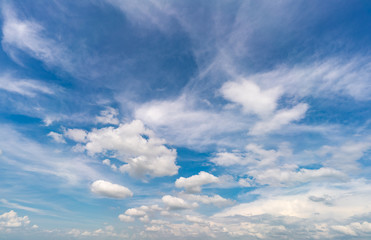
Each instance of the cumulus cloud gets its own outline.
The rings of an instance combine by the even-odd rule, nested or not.
[[[118,115],[118,111],[115,109],[111,107],[107,107],[106,109],[100,112],[100,116],[97,116],[96,118],[97,122],[104,124],[108,124],[117,125],[119,124],[119,121],[117,117]]]
[[[51,137],[55,142],[60,143],[66,143],[66,142],[62,134],[60,134],[52,131],[50,132],[49,132],[47,136]]]
[[[135,219],[132,217],[124,214],[120,214],[118,217],[120,221],[125,222],[133,222]]]
[[[118,169],[116,165],[112,163],[111,165],[111,161],[109,159],[105,159],[101,162],[105,165],[110,166],[113,171],[117,171],[117,169]]]
[[[243,108],[244,112],[248,113],[252,113],[257,115],[261,117],[266,117],[272,114],[275,110],[277,106],[277,101],[282,94],[282,90],[278,87],[263,90],[254,82],[243,79],[239,81],[232,81],[224,83],[220,91],[225,99],[229,100],[235,103],[240,104]]]
[[[76,142],[86,142],[87,132],[86,130],[78,129],[68,129],[64,131],[64,136],[67,138],[72,140]]]
[[[28,216],[18,217],[17,213],[12,210],[11,211],[4,213],[1,215],[0,216],[0,227],[4,227],[9,228],[19,227],[27,225],[30,223]]]
[[[163,204],[164,203],[170,210],[187,209],[196,207],[199,205],[196,203],[191,203],[193,204],[188,203],[184,200],[181,198],[176,197],[168,195],[166,195],[162,197]]]
[[[101,180],[97,180],[91,184],[91,191],[96,194],[106,197],[115,198],[121,199],[134,196],[133,195],[133,193],[127,188],[123,186],[116,184],[111,183],[107,181]]]
[[[134,218],[139,218],[140,221],[144,222],[148,222],[149,220],[149,215],[154,214],[152,213],[157,212],[162,210],[164,210],[157,205],[154,205],[148,206],[144,205],[140,207],[127,209],[124,213],[125,214],[121,214],[117,217],[121,220],[119,221],[128,222],[132,222],[136,219]]]
[[[90,237],[94,236],[101,236],[120,237],[127,237],[126,235],[118,234],[115,232],[114,231],[114,227],[110,225],[108,225],[108,226],[91,231],[85,230],[73,229],[66,233],[75,237],[79,237],[81,236],[85,237],[90,236]]]
[[[94,129],[86,135],[86,144],[82,147],[90,154],[105,154],[110,151],[114,151],[118,159],[127,164],[120,166],[120,171],[127,172],[132,176],[139,178],[142,178],[147,176],[154,177],[168,176],[175,175],[178,171],[178,167],[175,162],[177,154],[175,149],[170,149],[163,144],[167,143],[162,139],[156,138],[154,133],[150,130],[146,128],[142,122],[138,120],[135,120],[130,123],[124,124],[120,124],[117,128],[109,127],[98,129]]]
[[[178,188],[185,188],[186,191],[194,193],[201,192],[201,186],[207,184],[213,183],[217,183],[219,181],[218,177],[216,177],[213,175],[203,171],[200,171],[198,175],[194,175],[190,177],[186,178],[182,177],[176,180],[175,185]]]

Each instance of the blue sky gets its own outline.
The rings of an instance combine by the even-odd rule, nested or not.
[[[13,1],[1,0],[0,100],[0,239],[285,239],[369,239],[371,235],[370,132],[371,74],[371,3],[367,1],[144,1],[108,0],[78,1]]]

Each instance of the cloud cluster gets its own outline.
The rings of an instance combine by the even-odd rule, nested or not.
[[[126,163],[120,167],[120,171],[127,172],[132,176],[139,178],[143,178],[147,176],[152,177],[170,176],[176,174],[179,168],[175,162],[177,154],[175,149],[170,149],[165,146],[165,141],[156,137],[152,131],[146,128],[142,122],[138,120],[135,120],[130,123],[124,124],[120,124],[117,128],[109,127],[98,129],[94,129],[90,132],[86,132],[78,129],[70,130],[66,131],[66,135],[78,142],[87,142],[82,146],[90,155],[101,154],[110,156],[108,152],[114,152],[116,157],[123,162]]]
[[[19,227],[27,225],[30,223],[28,216],[18,217],[17,213],[12,210],[11,211],[4,213],[1,215],[0,216],[0,227],[4,227],[9,228]]]
[[[133,222],[137,217],[140,221],[144,222],[148,222],[151,215],[155,214],[157,212],[165,210],[157,205],[152,205],[148,206],[144,205],[136,208],[131,208],[127,209],[124,213],[119,215],[118,217],[120,221],[127,222]]]
[[[101,236],[108,237],[106,236],[113,237],[127,237],[127,235],[123,234],[118,234],[113,230],[115,230],[113,226],[110,225],[103,228],[100,228],[92,231],[75,229],[75,228],[66,233],[69,235],[71,235],[75,237],[94,237]]]
[[[371,209],[365,202],[369,202],[371,197],[367,192],[371,189],[368,181],[359,180],[340,184],[332,183],[320,184],[322,183],[313,183],[296,188],[297,192],[293,193],[291,188],[285,189],[274,189],[270,188],[257,190],[255,193],[261,195],[258,199],[249,203],[242,203],[215,215],[216,217],[258,216],[267,214],[273,216],[295,217],[301,219],[315,219],[319,221],[324,221],[330,219],[344,220],[354,216],[360,216],[365,213],[369,213]]]

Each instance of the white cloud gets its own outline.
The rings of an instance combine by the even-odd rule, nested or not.
[[[212,204],[218,206],[223,206],[232,204],[233,202],[232,200],[223,198],[219,195],[215,194],[212,196],[203,195],[187,194],[180,194],[181,198],[185,199],[192,202],[199,202],[205,204]]]
[[[357,56],[351,58],[331,58],[290,67],[282,66],[268,72],[251,75],[246,79],[260,83],[264,86],[280,86],[284,89],[286,94],[303,97],[308,96],[331,98],[337,95],[347,95],[359,100],[366,100],[371,98],[369,81],[368,81],[371,71],[371,66],[368,58]]]
[[[101,162],[105,165],[110,166],[113,171],[117,171],[118,168],[117,167],[115,164],[111,164],[111,161],[109,159],[105,159]]]
[[[6,227],[8,228],[19,227],[27,225],[30,223],[28,216],[20,217],[18,217],[17,213],[12,210],[11,211],[4,213],[1,215],[0,216],[0,227]]]
[[[321,183],[312,183],[308,185],[296,188],[294,192],[292,188],[284,189],[274,189],[270,188],[253,191],[252,194],[260,194],[259,198],[252,202],[239,204],[215,215],[217,217],[248,216],[259,216],[266,215],[275,216],[294,217],[304,219],[311,219],[317,221],[325,221],[330,219],[343,220],[359,215],[371,212],[371,207],[367,204],[371,199],[369,182],[359,180],[338,184],[334,184],[326,183],[324,187]]]
[[[249,134],[254,135],[259,135],[268,133],[273,131],[278,130],[283,126],[287,125],[293,121],[297,121],[305,117],[305,114],[308,108],[307,104],[302,103],[297,105],[290,109],[282,109],[276,112],[272,118],[258,122],[250,129]]]
[[[211,158],[210,161],[220,166],[242,165],[244,164],[244,155],[238,152],[220,152],[215,154],[215,157]]]
[[[152,205],[148,206],[144,205],[140,207],[127,209],[124,214],[121,214],[117,217],[121,220],[119,221],[128,222],[133,222],[137,217],[140,221],[144,222],[148,222],[150,221],[149,216],[156,212],[163,210],[162,208],[161,208],[157,205]]]
[[[118,115],[118,111],[115,109],[111,107],[107,107],[106,109],[100,112],[100,116],[97,116],[96,118],[97,122],[105,124],[119,125],[119,121],[117,117]]]
[[[48,65],[59,66],[63,66],[64,69],[71,70],[72,66],[68,59],[69,59],[66,55],[67,50],[56,41],[47,37],[43,26],[33,21],[19,19],[15,12],[9,4],[3,4],[2,12],[4,19],[4,23],[2,29],[3,35],[2,44],[3,48],[12,58],[16,62],[21,63],[17,57],[16,50],[21,50],[33,57],[42,61]]]
[[[275,110],[277,106],[277,101],[282,94],[282,90],[278,87],[271,88],[266,90],[262,90],[257,84],[251,81],[247,81],[246,79],[242,79],[238,81],[232,81],[224,83],[220,91],[223,95],[224,98],[233,102],[240,104],[243,108],[244,112],[248,113],[252,113],[257,115],[261,117],[267,117],[271,115]]]
[[[104,228],[105,229],[101,228],[91,231],[75,229],[70,230],[67,234],[72,235],[75,237],[83,236],[84,237],[91,236],[89,237],[96,236],[105,236],[126,238],[127,236],[122,234],[118,234],[115,232],[114,231],[114,227],[109,225]]]
[[[248,171],[249,175],[254,177],[255,182],[262,184],[268,184],[272,186],[279,186],[292,185],[298,183],[308,182],[323,181],[329,182],[334,181],[347,181],[348,179],[347,175],[337,170],[329,168],[311,169],[302,169],[298,170],[290,167],[287,169],[283,168],[279,169],[267,169],[262,171],[256,170]]]
[[[9,208],[14,208],[28,211],[38,213],[43,213],[43,211],[39,209],[26,206],[21,205],[17,203],[11,202],[7,201],[9,200],[4,199],[0,199],[0,203],[4,206],[8,207]]]
[[[139,119],[158,132],[170,139],[172,143],[181,146],[191,146],[194,148],[199,148],[210,144],[217,143],[226,145],[230,145],[232,140],[237,140],[233,138],[229,139],[227,136],[228,133],[234,133],[247,128],[248,121],[237,117],[229,111],[225,111],[219,112],[214,110],[208,106],[207,102],[200,101],[196,101],[197,97],[190,95],[183,95],[174,100],[158,101],[152,101],[141,105],[137,107],[134,114],[135,118]]]
[[[60,143],[66,143],[65,138],[64,140],[63,135],[55,132],[50,132],[47,136],[51,137],[55,142]]]
[[[123,186],[116,184],[111,183],[103,180],[97,180],[91,184],[91,191],[96,194],[106,197],[122,199],[123,198],[132,197],[133,193],[127,188]]]
[[[359,170],[360,166],[357,160],[361,159],[364,155],[367,150],[371,148],[371,143],[367,138],[361,142],[354,142],[350,141],[345,143],[340,146],[330,146],[326,145],[317,151],[317,154],[322,157],[325,158],[324,165],[338,169],[347,172],[354,172]]]
[[[173,14],[171,10],[169,9],[167,4],[163,4],[159,2],[154,1],[150,1],[145,4],[138,4],[140,3],[124,0],[106,0],[106,2],[120,9],[130,21],[135,24],[138,24],[145,27],[153,26],[163,31],[165,31],[170,25],[168,24]]]
[[[86,130],[78,129],[68,129],[64,131],[64,135],[65,137],[77,142],[86,142],[87,132]]]
[[[333,225],[335,226],[331,226],[332,229],[336,231],[340,232],[346,235],[357,236],[356,232],[349,226]]]
[[[153,132],[145,127],[143,123],[139,120],[135,120],[130,123],[124,124],[120,124],[117,128],[109,127],[98,129],[94,129],[86,135],[86,139],[87,143],[84,146],[85,150],[90,154],[104,154],[108,151],[114,151],[118,159],[127,164],[121,166],[119,171],[127,172],[132,176],[139,178],[142,178],[148,176],[153,177],[157,177],[175,175],[178,171],[178,167],[175,162],[177,154],[175,149],[170,149],[164,145],[165,141],[162,139],[156,138]]]
[[[79,157],[65,152],[61,153],[55,151],[47,146],[42,145],[24,136],[9,126],[0,126],[0,130],[3,134],[0,135],[0,145],[6,156],[2,157],[3,163],[7,166],[9,170],[19,169],[25,171],[45,175],[54,176],[66,180],[67,183],[75,185],[83,181],[91,181],[102,178],[101,174],[94,168],[94,162],[90,159],[79,156]]]
[[[272,149],[268,150],[264,149],[263,146],[252,143],[245,146],[246,151],[240,152],[241,151],[225,152],[216,153],[215,156],[209,160],[219,166],[226,166],[224,167],[235,165],[247,165],[259,167],[270,166],[276,162],[279,157],[287,157],[291,155],[291,151],[285,143],[281,144],[277,151]]]
[[[19,79],[14,77],[9,74],[5,74],[5,75],[0,76],[0,89],[2,89],[6,91],[15,93],[30,97],[35,97],[38,93],[49,94],[53,94],[54,92],[51,88],[46,85],[48,84],[42,83],[42,82],[30,79]]]
[[[120,214],[118,217],[120,221],[127,222],[133,222],[135,219],[132,217],[124,214]]]
[[[171,210],[185,209],[194,208],[198,206],[198,204],[196,203],[190,204],[185,201],[181,198],[175,197],[168,195],[166,195],[162,197],[162,200],[167,207]]]
[[[194,175],[190,177],[186,178],[182,177],[176,180],[175,185],[178,188],[185,188],[186,191],[195,193],[196,192],[201,192],[201,186],[207,184],[212,183],[216,183],[220,180],[219,179],[213,175],[203,171],[200,171],[198,175]]]

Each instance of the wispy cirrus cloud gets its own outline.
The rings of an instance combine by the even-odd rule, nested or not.
[[[29,97],[34,97],[38,94],[46,94],[50,95],[55,93],[55,91],[47,84],[40,81],[29,79],[22,79],[16,78],[12,76],[9,74],[5,74],[1,76],[0,77],[0,89],[13,93],[15,93]]]

